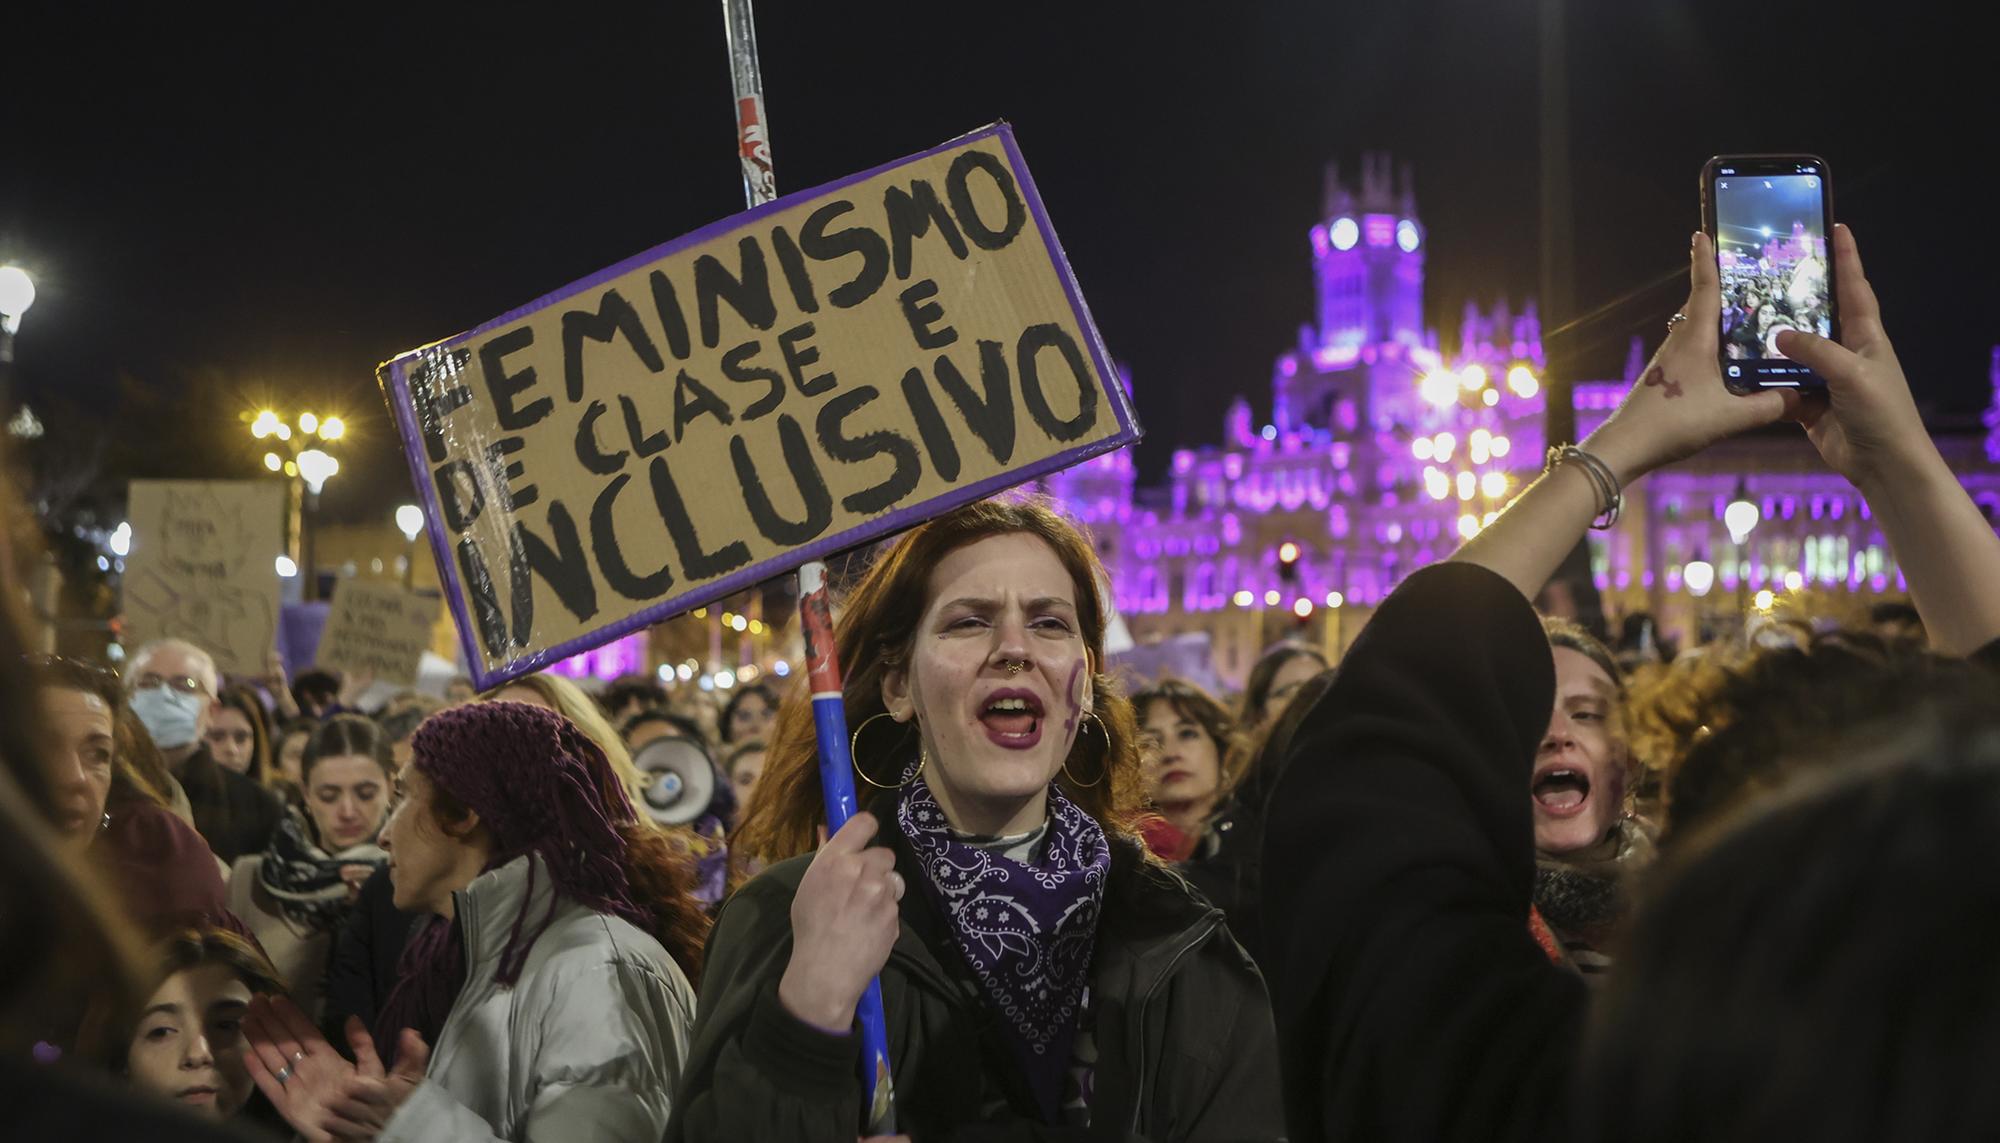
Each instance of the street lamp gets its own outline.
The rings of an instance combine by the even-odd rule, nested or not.
[[[1683,569],[1683,580],[1691,595],[1697,598],[1705,596],[1711,590],[1715,580],[1715,568],[1705,560],[1690,561]]]
[[[18,332],[21,320],[35,300],[36,290],[31,278],[23,268],[12,265],[0,266],[0,335],[0,361],[12,361],[11,336]]]
[[[290,492],[288,561],[303,575],[302,598],[309,600],[315,595],[317,578],[304,518],[305,508],[317,506],[317,499],[327,481],[340,471],[340,462],[323,447],[344,439],[345,423],[339,416],[322,417],[311,411],[302,411],[293,418],[271,409],[265,408],[241,414],[255,440],[271,442],[261,461],[268,471],[287,477]]]
[[[1747,550],[1748,538],[1761,519],[1761,514],[1756,504],[1749,498],[1746,479],[1740,478],[1733,497],[1724,512],[1724,522],[1737,549],[1738,567],[1738,593],[1739,613],[1744,616],[1747,629],[1749,564]]]
[[[25,270],[13,265],[0,266],[0,419],[4,419],[4,412],[10,405],[8,374],[14,359],[13,339],[19,328],[23,316],[34,302],[36,293],[33,281]]]
[[[1747,482],[1740,480],[1731,503],[1725,507],[1724,522],[1733,542],[1741,546],[1761,520],[1761,513],[1756,504],[1747,497]]]
[[[316,448],[301,451],[296,462],[300,477],[304,480],[309,490],[315,497],[321,492],[326,481],[339,472],[339,462],[329,454]]]
[[[396,526],[406,536],[406,549],[404,563],[404,584],[406,588],[413,586],[415,545],[417,537],[423,530],[426,522],[423,510],[415,504],[405,504],[398,507],[395,513]]]

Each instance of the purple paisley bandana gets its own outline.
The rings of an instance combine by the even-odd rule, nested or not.
[[[926,873],[929,887],[946,916],[958,947],[997,1010],[1047,1122],[1059,1122],[1059,1106],[1091,960],[1111,854],[1103,828],[1052,785],[1049,791],[1050,828],[1039,864],[1028,865],[955,838],[924,780],[911,783],[898,809],[899,824]]]

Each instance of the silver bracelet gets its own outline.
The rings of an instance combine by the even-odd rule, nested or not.
[[[1573,445],[1552,446],[1548,452],[1545,472],[1550,472],[1563,463],[1574,462],[1578,464],[1596,491],[1599,509],[1590,526],[1594,530],[1608,530],[1616,525],[1622,512],[1623,494],[1616,478],[1609,467],[1599,458]]]

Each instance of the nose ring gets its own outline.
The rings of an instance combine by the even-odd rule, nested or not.
[[[1004,665],[1009,675],[1018,675],[1027,668],[1028,664],[1027,660],[1003,660]]]

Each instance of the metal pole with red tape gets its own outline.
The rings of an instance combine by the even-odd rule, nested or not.
[[[806,649],[827,830],[831,837],[858,811],[839,660],[833,634],[825,563],[813,560],[797,571],[800,617]],[[764,115],[761,76],[750,0],[723,0],[737,116],[738,146],[748,206],[755,207],[776,198],[775,178]],[[895,1133],[894,1097],[880,978],[871,979],[856,1008],[863,1049],[862,1073],[868,1096],[867,1130],[873,1135]]]

